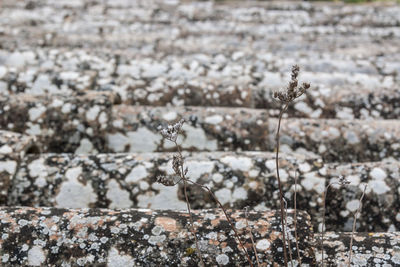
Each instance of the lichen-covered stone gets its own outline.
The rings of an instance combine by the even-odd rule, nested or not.
[[[166,127],[167,123],[171,124],[183,118],[186,121],[182,128],[181,135],[178,140],[184,150],[205,151],[238,150],[265,150],[267,147],[267,116],[266,112],[259,110],[239,108],[213,108],[191,107],[180,107],[172,108],[118,105],[113,108],[113,131],[107,134],[107,141],[109,149],[114,152],[149,152],[175,150],[173,143],[163,139],[159,131],[159,127]]]
[[[355,233],[353,239],[352,255],[351,266],[400,266],[400,232],[394,232],[390,233],[384,232],[366,232],[364,233]],[[328,266],[348,266],[350,246],[351,233],[333,232],[329,232],[324,235],[324,263]],[[317,262],[321,262],[322,256],[320,248],[316,248],[315,251]],[[317,233],[316,237],[317,243],[321,239],[321,235]]]
[[[7,205],[7,201],[9,194],[9,190],[13,179],[18,169],[19,164],[26,153],[37,151],[40,149],[35,146],[35,138],[29,136],[18,134],[18,133],[0,130],[0,206]]]
[[[0,108],[2,115],[0,118],[0,126],[4,129],[36,137],[36,145],[42,152],[65,152],[86,153],[94,153],[105,150],[105,133],[110,129],[111,111],[111,106],[114,101],[114,96],[108,93],[89,92],[85,94],[73,96],[60,95],[54,96],[43,96],[21,95],[2,96],[0,99]]]
[[[3,266],[29,265],[64,266],[85,266],[89,265],[112,266],[198,266],[199,261],[193,236],[188,228],[190,223],[187,212],[127,209],[123,210],[34,208],[24,207],[1,207],[0,212],[0,227],[2,234],[0,245],[0,252]],[[200,248],[206,266],[243,266],[248,264],[244,254],[235,241],[233,232],[221,210],[192,211]],[[259,260],[266,266],[283,264],[283,259],[279,227],[280,223],[279,212],[269,211],[267,212],[249,212],[248,223],[253,235]],[[315,261],[312,246],[313,236],[308,215],[300,211],[297,215],[297,229],[299,240],[299,250],[303,263],[313,265]],[[228,212],[255,265],[255,257],[244,213],[240,211]],[[288,216],[290,231],[291,248],[295,251],[293,223],[293,213],[289,211]]]
[[[284,145],[287,150],[303,151],[304,149],[315,153],[321,156],[325,161],[332,162],[360,162],[377,161],[388,158],[400,159],[400,125],[398,120],[332,120],[310,119],[300,119],[292,118],[290,119],[284,119],[281,129],[281,145]],[[268,122],[269,128],[269,144],[274,144],[276,127],[278,123],[278,119],[270,118]],[[268,149],[273,149],[274,145]]]
[[[156,183],[157,175],[173,175],[172,162],[172,153],[140,153],[136,154],[107,154],[89,155],[53,154],[31,155],[24,158],[18,170],[10,192],[8,205],[43,206],[69,208],[84,208],[88,207],[107,208],[129,208],[134,207],[158,209],[182,209],[186,207],[182,183],[170,188]],[[346,187],[341,189],[335,184],[331,186],[327,196],[326,228],[330,230],[350,231],[357,202],[366,183],[368,187],[363,202],[364,207],[356,225],[360,231],[397,231],[400,227],[400,214],[397,213],[399,200],[399,175],[400,165],[395,161],[349,164],[326,164],[320,159],[302,155],[291,155],[283,154],[280,163],[280,174],[283,184],[283,188],[289,207],[293,207],[295,169],[297,170],[298,182],[297,207],[310,213],[315,230],[321,229],[322,218],[323,194],[328,183],[337,183],[340,176],[347,178],[351,183]],[[275,169],[275,155],[271,153],[257,152],[236,153],[226,152],[198,153],[184,153],[189,179],[209,187],[224,206],[236,209],[243,209],[246,205],[261,211],[270,208],[279,208],[279,197]],[[199,187],[191,185],[187,191],[193,209],[216,208],[216,204],[208,193]]]

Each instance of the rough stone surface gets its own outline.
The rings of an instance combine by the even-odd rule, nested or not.
[[[325,161],[332,162],[360,162],[377,161],[389,158],[400,160],[400,125],[398,120],[332,120],[310,119],[299,119],[293,118],[283,121],[281,129],[281,144],[286,145],[288,151],[293,150],[299,152],[305,150],[313,152],[321,156]],[[269,130],[271,150],[274,148],[274,144],[276,128],[278,123],[278,119],[270,119],[268,123],[270,130]]]
[[[173,108],[157,107],[141,107],[120,105],[113,108],[113,131],[107,135],[107,141],[110,150],[114,152],[149,152],[175,150],[172,142],[163,139],[159,131],[159,127],[166,127],[167,123],[171,124],[183,118],[187,121],[183,126],[181,136],[178,140],[184,150],[198,151],[249,150],[267,150],[267,116],[266,112],[259,110],[239,108],[210,108],[188,107]]]
[[[31,152],[38,151],[38,149],[35,145],[35,140],[33,137],[27,136],[12,132],[0,130],[0,205],[7,205],[7,201],[9,194],[9,190],[20,163],[25,154]]]
[[[23,159],[17,172],[10,192],[8,205],[41,206],[72,208],[129,208],[134,207],[158,209],[182,209],[186,207],[182,183],[171,188],[155,183],[157,175],[172,175],[172,153],[137,153],[135,154],[106,154],[90,155],[54,154],[30,155]],[[281,154],[280,173],[285,194],[289,207],[293,207],[295,169],[298,177],[297,194],[297,208],[306,211],[310,214],[315,230],[320,229],[322,221],[323,192],[328,184],[333,183],[328,192],[326,219],[328,230],[351,231],[355,206],[354,202],[359,199],[366,183],[368,187],[363,202],[363,209],[357,224],[359,231],[397,231],[400,227],[400,215],[398,211],[400,179],[400,164],[396,161],[348,164],[324,163],[321,159],[292,154]],[[246,205],[259,211],[271,208],[279,208],[279,197],[275,171],[274,154],[261,152],[234,153],[230,152],[200,153],[184,153],[189,178],[209,187],[213,191],[224,206],[236,209],[243,209]],[[216,208],[216,204],[208,193],[196,186],[190,186],[188,192],[193,209]],[[350,185],[340,189],[336,184],[341,175],[350,181]]]
[[[106,93],[89,92],[82,95],[72,96],[59,95],[55,96],[34,96],[30,95],[2,96],[0,99],[0,108],[2,115],[0,118],[0,125],[3,129],[37,137],[35,145],[41,149],[39,151],[87,153],[93,153],[104,150],[105,142],[105,134],[110,128],[111,106],[114,101],[113,95]]]
[[[366,232],[364,233],[355,233],[353,241],[353,247],[351,266],[400,266],[400,232],[387,233],[375,232],[377,233]],[[351,233],[329,232],[324,236],[324,248],[325,252],[324,261],[327,266],[348,266],[349,256],[349,248],[351,236]],[[321,263],[322,255],[320,250],[315,250],[317,261]],[[321,235],[317,234],[315,239],[320,241]]]
[[[198,258],[193,236],[188,228],[189,218],[187,212],[127,209],[123,210],[34,208],[22,207],[1,207],[0,212],[0,225],[2,236],[0,251],[3,266],[30,265],[62,266],[66,265],[79,266],[95,265],[108,266],[161,266],[198,266]],[[245,266],[248,260],[237,244],[231,229],[221,210],[204,210],[202,211],[193,211],[193,215],[199,242],[199,246],[207,265]],[[283,256],[279,249],[281,242],[279,228],[280,220],[277,211],[249,212],[248,222],[256,244],[259,260],[265,264],[274,265],[281,265]],[[308,214],[301,212],[297,214],[298,221],[297,226],[300,243],[300,254],[304,263],[314,264],[312,245],[313,236]],[[255,258],[249,233],[246,227],[244,212],[237,211],[233,213],[228,211],[245,246],[254,262]],[[295,248],[293,224],[289,223],[292,248]],[[292,222],[293,212],[288,212],[288,220]]]

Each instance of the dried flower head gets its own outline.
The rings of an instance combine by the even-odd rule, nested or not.
[[[167,128],[161,128],[160,132],[162,136],[168,140],[173,141],[171,142],[176,142],[176,140],[185,121],[186,120],[182,119],[181,120],[173,125],[168,125]]]
[[[303,83],[299,88],[298,85],[298,80],[297,80],[299,73],[300,69],[299,66],[295,65],[292,67],[291,76],[291,80],[288,85],[288,86],[285,91],[275,91],[273,95],[273,97],[278,99],[282,102],[286,103],[290,103],[291,102],[302,95],[310,88],[310,84],[308,83]]]

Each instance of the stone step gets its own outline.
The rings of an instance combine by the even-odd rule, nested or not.
[[[400,232],[394,232],[390,233],[386,232],[379,232],[375,233],[355,233],[353,243],[352,266],[378,266],[379,263],[382,266],[398,266],[400,263],[400,252],[398,248],[400,243]],[[327,266],[348,266],[349,252],[349,246],[351,237],[351,233],[335,232],[329,232],[325,234],[324,241],[324,248],[325,252],[324,261]],[[319,248],[315,251],[317,262],[321,262],[322,256]],[[316,234],[317,241],[321,238],[321,234]]]
[[[1,207],[0,212],[2,239],[0,250],[2,257],[2,264],[9,266],[21,265],[72,266],[83,266],[103,264],[109,266],[198,266],[199,261],[193,236],[188,228],[189,218],[187,212],[149,210],[141,209],[112,210],[100,209],[67,209],[16,207]],[[193,210],[193,217],[200,249],[206,266],[244,266],[248,264],[244,254],[237,244],[222,211],[218,210],[197,211]],[[277,211],[249,212],[248,223],[251,229],[259,260],[265,264],[282,265],[283,255],[279,248],[281,243],[279,231],[280,218]],[[300,251],[303,263],[312,264],[315,259],[312,247],[313,236],[307,213],[299,212],[297,225]],[[246,227],[246,219],[243,211],[228,211],[237,231],[255,263],[249,232]],[[288,213],[288,221],[292,221],[293,213]],[[291,241],[291,247],[295,249],[295,243]],[[288,225],[293,228],[292,222]]]
[[[119,7],[109,3],[94,2],[76,1],[74,6],[66,6],[67,2],[54,4],[50,1],[31,5],[27,0],[25,11],[22,5],[14,6],[5,4],[2,12],[7,12],[13,20],[15,27],[19,24],[33,24],[41,26],[55,25],[69,25],[68,30],[82,31],[74,23],[86,21],[83,30],[87,30],[91,26],[105,25],[110,27],[123,26],[137,22],[154,22],[170,24],[182,19],[185,23],[213,22],[214,28],[226,31],[232,28],[218,27],[217,22],[221,21],[234,23],[247,24],[251,23],[269,25],[274,24],[283,25],[318,26],[323,27],[336,26],[336,31],[348,31],[354,28],[370,27],[375,28],[379,27],[384,28],[396,27],[400,20],[396,15],[400,9],[397,5],[374,5],[374,13],[366,17],[364,12],[371,13],[371,6],[353,7],[347,5],[325,6],[314,4],[285,3],[281,4],[277,1],[270,3],[253,3],[246,5],[236,3],[225,5],[221,5],[210,3],[169,3],[161,2],[147,4],[143,2],[139,5],[135,4],[130,6]],[[53,19],[58,15],[68,15],[67,19]],[[211,27],[207,27],[208,30],[216,30]],[[292,29],[291,27],[286,27],[286,31]],[[82,12],[86,16],[79,16]],[[52,19],[46,21],[47,17]]]
[[[200,151],[237,150],[262,150],[273,151],[275,147],[275,136],[278,119],[274,118],[266,119],[266,114],[260,110],[252,109],[213,108],[179,107],[170,108],[160,107],[143,107],[120,105],[113,109],[113,117],[115,131],[107,136],[109,146],[112,152],[142,152],[163,151],[171,149],[170,142],[165,142],[153,131],[167,120],[174,121],[184,118],[189,122],[182,128],[183,137],[182,142],[183,148]],[[294,150],[302,153],[306,151],[318,154],[327,161],[340,162],[375,161],[390,157],[399,158],[400,126],[398,120],[339,120],[305,119],[291,118],[284,121],[281,132],[282,151]],[[146,133],[148,141],[146,147],[138,146],[139,139],[137,139],[140,133]]]
[[[111,129],[112,104],[116,101],[115,95],[107,92],[87,92],[76,96],[58,95],[37,96],[25,94],[5,96],[0,96],[0,108],[1,112],[0,121],[0,129],[21,133],[27,135],[36,137],[35,145],[42,152],[73,152],[80,153],[83,148],[87,150],[91,147],[91,151],[106,151],[105,136]]]
[[[17,171],[22,158],[24,157],[26,153],[31,153],[39,151],[35,145],[35,141],[36,141],[34,137],[24,135],[13,132],[6,131],[0,130],[0,205],[5,205],[7,202],[9,190],[11,186],[14,176]]]
[[[172,153],[133,153],[131,154],[109,154],[87,155],[61,154],[29,154],[20,160],[16,173],[9,173],[7,177],[8,185],[8,201],[1,204],[11,206],[43,206],[65,208],[127,208],[182,209],[186,207],[182,183],[171,188],[156,183],[157,175],[172,175]],[[326,186],[330,183],[337,183],[340,176],[345,177],[352,183],[343,189],[334,184],[328,193],[326,219],[328,230],[343,231],[351,231],[353,216],[365,184],[368,184],[361,216],[358,220],[358,230],[363,231],[395,231],[400,228],[399,198],[400,176],[400,163],[396,161],[351,164],[325,163],[320,159],[298,154],[281,154],[280,167],[280,174],[283,184],[283,191],[290,207],[293,207],[295,184],[295,169],[298,175],[297,200],[298,209],[305,210],[310,214],[315,229],[320,229],[322,221],[323,194]],[[257,210],[262,210],[279,207],[278,185],[275,176],[275,153],[251,152],[234,153],[230,152],[217,152],[207,153],[193,152],[184,154],[189,178],[194,181],[207,186],[212,190],[223,205],[230,208],[239,209],[249,206]],[[188,192],[191,204],[194,209],[204,209],[217,207],[208,193],[196,186],[190,186]]]
[[[398,88],[400,81],[395,74],[400,70],[400,65],[395,62],[377,63],[373,67],[373,62],[353,59],[333,61],[332,56],[326,59],[295,57],[283,60],[278,57],[272,57],[270,53],[253,55],[243,60],[234,60],[221,54],[212,57],[198,54],[187,55],[183,57],[169,56],[161,59],[146,57],[129,60],[121,58],[120,52],[114,53],[107,50],[101,50],[94,53],[85,50],[45,49],[15,52],[2,51],[4,66],[0,66],[0,92],[7,95],[24,93],[33,95],[62,94],[72,95],[89,91],[110,91],[119,95],[123,104],[162,106],[166,105],[183,106],[227,106],[257,108],[268,108],[271,116],[277,116],[278,103],[271,97],[273,91],[286,87],[289,72],[288,67],[299,62],[302,67],[301,80],[311,82],[312,88],[305,99],[291,106],[287,113],[292,117],[363,119],[396,119],[400,114],[400,94]],[[343,64],[347,66],[343,71],[339,71]]]
[[[71,97],[62,95],[44,97],[27,95],[5,96],[0,99],[0,109],[3,113],[0,119],[0,128],[37,137],[36,145],[43,152],[64,152],[87,153],[110,152],[141,152],[170,151],[173,147],[170,142],[163,140],[158,130],[159,126],[174,122],[184,117],[187,121],[182,130],[182,137],[179,141],[184,149],[197,151],[254,150],[273,151],[275,147],[275,133],[278,122],[277,118],[268,118],[266,110],[239,108],[170,107],[135,106],[125,105],[112,105],[120,100],[115,95],[105,92],[89,92],[85,94]],[[324,160],[336,162],[377,161],[391,157],[399,159],[400,128],[398,120],[335,120],[290,118],[284,121],[281,132],[282,151],[296,150],[302,153],[306,151],[319,154]],[[352,113],[342,113],[349,117]]]

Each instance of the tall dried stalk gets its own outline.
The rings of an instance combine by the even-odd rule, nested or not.
[[[288,86],[285,91],[278,92],[274,92],[274,98],[278,99],[283,105],[280,111],[278,121],[278,125],[276,135],[276,156],[275,160],[276,166],[276,176],[278,181],[280,204],[280,212],[282,233],[282,237],[284,257],[284,261],[285,267],[289,266],[288,265],[288,260],[286,244],[285,231],[285,215],[284,200],[281,180],[279,170],[279,158],[280,136],[280,130],[282,118],[284,113],[287,109],[290,103],[294,101],[297,98],[303,95],[310,87],[310,83],[303,83],[302,86],[298,87],[298,80],[297,80],[300,69],[297,65],[292,67],[291,76],[291,80]]]
[[[364,197],[367,186],[367,183],[364,188],[363,192],[359,200],[359,206],[355,214],[354,213],[354,218],[352,227],[352,231],[351,235],[349,251],[349,256],[348,267],[352,266],[351,265],[352,253],[352,248],[354,236],[356,225],[356,221],[358,216],[361,212],[362,206],[362,201]]]
[[[236,238],[240,246],[243,250],[251,267],[253,267],[252,262],[247,250],[242,242],[236,229],[222,204],[208,187],[198,183],[192,181],[185,176],[189,170],[184,168],[184,161],[182,153],[180,147],[177,142],[177,138],[179,135],[184,122],[183,118],[177,123],[173,125],[169,125],[166,129],[161,129],[161,133],[163,137],[170,141],[174,143],[176,148],[178,152],[178,155],[174,155],[173,160],[172,166],[175,173],[180,179],[176,183],[171,177],[161,176],[157,177],[157,182],[158,182],[166,186],[173,186],[177,184],[181,181],[183,181],[184,189],[184,193],[188,211],[191,223],[191,230],[195,238],[196,245],[198,256],[200,260],[200,265],[205,267],[201,252],[199,247],[191,211],[190,204],[187,193],[187,187],[188,183],[198,186],[207,191],[222,210],[231,228],[234,232]]]

